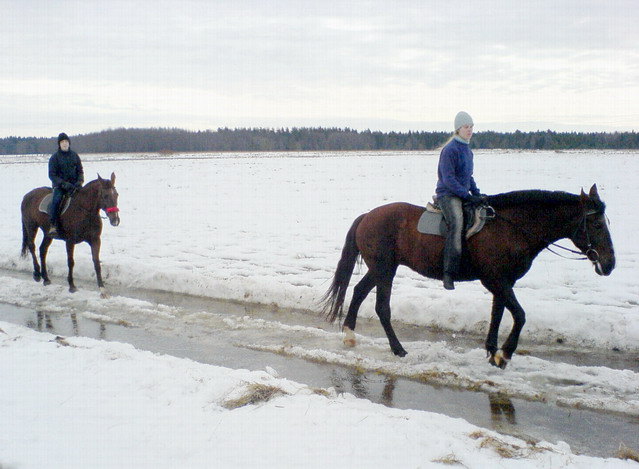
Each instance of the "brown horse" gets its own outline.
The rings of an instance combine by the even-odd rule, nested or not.
[[[67,210],[60,217],[60,228],[59,239],[66,241],[69,291],[73,292],[77,291],[73,278],[74,257],[73,257],[75,244],[86,241],[90,246],[98,284],[102,297],[106,297],[107,293],[102,280],[99,256],[101,240],[102,223],[99,210],[104,210],[112,226],[118,226],[120,222],[119,213],[117,206],[118,194],[115,188],[115,176],[113,172],[110,179],[102,179],[98,174],[98,179],[90,182],[75,193]],[[34,280],[39,282],[42,277],[44,285],[51,284],[46,267],[46,257],[48,249],[53,240],[48,234],[50,226],[50,220],[48,214],[41,212],[39,207],[43,198],[52,192],[51,188],[41,187],[31,191],[25,195],[21,204],[23,237],[22,248],[22,257],[26,257],[28,250],[31,254],[34,268],[33,275]],[[35,252],[35,239],[38,228],[42,229],[44,237],[39,247],[41,267],[38,262]]]
[[[582,190],[580,196],[561,192],[537,191],[517,191],[488,197],[486,202],[496,210],[495,218],[487,222],[483,230],[466,241],[460,272],[454,281],[467,281],[479,279],[485,288],[493,294],[491,321],[485,345],[491,364],[504,369],[516,349],[520,333],[525,321],[525,313],[516,298],[513,289],[515,282],[527,273],[535,257],[544,249],[559,239],[568,238],[594,264],[596,274],[608,276],[615,266],[615,256],[605,214],[605,206],[593,185],[588,196]],[[345,344],[355,346],[354,331],[359,307],[371,290],[376,287],[376,311],[387,336],[394,355],[403,356],[407,354],[392,329],[390,302],[392,282],[399,265],[404,265],[429,278],[441,279],[443,274],[443,257],[444,237],[422,234],[417,231],[417,223],[425,208],[403,203],[393,203],[376,208],[357,218],[350,229],[331,286],[326,294],[324,309],[330,322],[341,317],[345,295],[357,258],[361,255],[369,270],[354,288],[353,297],[344,322]],[[498,330],[505,307],[512,313],[514,323],[510,334],[498,351]]]

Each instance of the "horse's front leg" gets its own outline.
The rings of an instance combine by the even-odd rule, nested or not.
[[[491,321],[485,344],[485,346],[489,359],[490,363],[496,366],[499,366],[495,359],[498,352],[498,333],[505,306],[505,302],[503,296],[498,294],[494,294],[491,315]]]
[[[103,298],[108,298],[108,293],[104,285],[101,274],[101,266],[99,256],[101,244],[101,240],[98,238],[89,242],[91,247],[92,257],[93,262],[98,286],[100,289],[102,299]]]
[[[519,303],[515,296],[514,292],[511,287],[505,293],[506,306],[511,313],[513,318],[513,327],[508,337],[502,346],[503,354],[504,359],[507,361],[511,359],[517,347],[520,333],[526,321],[525,312]],[[505,369],[505,364],[501,367]]]
[[[68,271],[68,276],[69,292],[73,293],[78,290],[74,284],[73,276],[74,262],[74,249],[75,245],[72,241],[67,241],[66,244],[67,257]]]
[[[46,236],[45,235],[39,249],[41,267],[40,272],[41,270],[41,276],[43,280],[43,285],[49,285],[51,282],[48,276],[46,265],[46,258],[49,246],[52,244],[53,239]]]

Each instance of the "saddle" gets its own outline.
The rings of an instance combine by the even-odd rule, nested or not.
[[[39,207],[39,211],[48,214],[50,213],[49,209],[53,198],[53,193],[50,193],[43,198],[40,203]],[[71,198],[68,194],[64,194],[60,206],[61,207],[60,212],[61,216],[68,208],[71,202]]]
[[[428,202],[425,210],[418,221],[417,230],[421,233],[441,236],[446,237],[448,229],[441,210],[436,204],[436,202]],[[495,217],[495,212],[492,207],[485,205],[481,205],[471,209],[464,208],[464,225],[466,229],[465,234],[466,239],[468,239],[482,230],[487,220]]]

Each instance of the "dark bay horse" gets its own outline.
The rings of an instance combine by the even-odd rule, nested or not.
[[[118,226],[120,222],[119,211],[117,206],[118,194],[115,188],[115,175],[113,172],[110,179],[102,179],[99,175],[97,179],[88,183],[75,193],[67,210],[60,217],[60,231],[59,238],[65,240],[67,255],[69,292],[78,291],[73,282],[74,252],[75,243],[87,242],[90,246],[98,284],[103,298],[107,295],[101,275],[101,269],[99,257],[101,242],[102,221],[100,217],[100,210],[104,210],[112,226]],[[48,249],[53,240],[48,234],[50,226],[50,220],[48,214],[41,212],[39,207],[43,198],[52,192],[51,188],[41,187],[31,191],[24,196],[21,206],[23,239],[22,246],[22,257],[26,257],[28,250],[31,254],[34,268],[33,277],[38,282],[42,277],[44,285],[51,284],[46,267],[46,257]],[[35,238],[39,227],[45,235],[39,248],[41,267],[38,262],[35,252]]]
[[[513,289],[515,283],[527,273],[537,255],[551,244],[560,239],[567,238],[593,263],[597,274],[608,276],[615,266],[615,256],[605,214],[605,205],[600,199],[595,184],[587,195],[581,190],[581,195],[537,190],[511,192],[488,197],[487,203],[495,209],[497,217],[488,221],[482,231],[465,241],[464,252],[460,272],[455,281],[467,281],[479,279],[485,288],[493,294],[493,300],[490,325],[485,345],[490,363],[504,369],[516,349],[520,333],[525,321],[525,313],[516,298]],[[346,345],[355,345],[354,331],[359,307],[367,295],[376,287],[376,311],[387,336],[394,355],[403,356],[407,354],[392,329],[390,302],[392,282],[399,265],[404,265],[429,278],[442,279],[444,237],[418,233],[417,224],[424,208],[405,203],[392,203],[374,209],[358,217],[349,230],[331,286],[325,296],[324,310],[330,321],[341,318],[346,291],[356,262],[360,254],[369,269],[356,286],[343,326]],[[513,329],[498,351],[498,331],[505,307],[509,310],[514,320]]]

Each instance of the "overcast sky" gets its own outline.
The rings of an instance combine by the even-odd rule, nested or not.
[[[120,127],[177,127],[181,128],[331,126],[378,130],[451,130],[455,112],[465,110],[474,117],[476,130],[639,130],[639,4],[636,0],[508,1],[266,1],[38,1],[1,1],[0,106],[0,136],[55,136],[62,130],[72,135]]]

